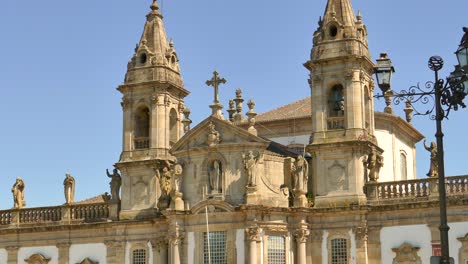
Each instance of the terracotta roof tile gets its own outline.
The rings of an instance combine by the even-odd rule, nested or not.
[[[311,116],[311,97],[307,97],[292,103],[278,107],[278,108],[260,114],[255,118],[256,122],[266,122],[280,120],[289,119],[302,118]]]

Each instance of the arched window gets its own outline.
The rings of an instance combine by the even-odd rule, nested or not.
[[[135,132],[134,136],[135,144],[135,149],[140,149],[149,148],[149,134],[150,124],[150,113],[148,108],[146,107],[141,107],[137,109],[135,116]]]
[[[400,168],[401,180],[407,180],[407,158],[405,154],[404,153],[400,153]]]
[[[169,117],[170,136],[169,138],[171,147],[175,142],[179,141],[178,140],[178,115],[176,110],[175,109],[171,109]]]
[[[344,105],[343,86],[339,84],[334,86],[333,86],[330,92],[329,98],[328,101],[328,109],[329,117],[335,117],[344,116]]]
[[[338,239],[333,239],[329,242],[331,242],[331,264],[347,264],[348,262],[348,254],[347,243],[347,239],[341,238],[336,238]]]
[[[147,253],[146,249],[134,249],[132,252],[132,264],[147,264]]]

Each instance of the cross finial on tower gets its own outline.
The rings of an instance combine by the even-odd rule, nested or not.
[[[214,71],[213,76],[214,77],[210,80],[207,80],[206,82],[207,86],[213,86],[214,88],[214,104],[219,104],[219,90],[218,92],[219,86],[220,84],[224,84],[227,82],[224,78],[220,78],[219,75],[220,74],[216,71]]]

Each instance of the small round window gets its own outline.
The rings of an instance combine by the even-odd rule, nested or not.
[[[331,25],[329,28],[329,33],[330,37],[334,37],[333,38],[337,36],[338,32],[338,28],[334,25]]]
[[[147,55],[144,53],[140,55],[140,59],[138,60],[140,60],[140,64],[145,64],[147,60]]]

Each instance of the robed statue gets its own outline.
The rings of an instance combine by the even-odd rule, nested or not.
[[[209,166],[208,170],[209,172],[209,177],[210,189],[212,194],[222,193],[222,165],[220,161],[218,160],[214,160]]]
[[[74,203],[75,185],[75,180],[71,175],[70,173],[66,173],[65,178],[63,183],[64,187],[64,192],[66,203],[67,205],[72,204]]]
[[[242,156],[244,167],[244,168],[248,177],[248,184],[246,184],[250,187],[252,187],[256,186],[256,175],[255,168],[258,162],[259,158],[259,156],[255,157],[252,151],[248,151],[248,155],[242,154]]]
[[[14,208],[16,209],[20,209],[24,207],[26,205],[24,197],[24,193],[25,185],[23,180],[19,177],[17,177],[15,182],[11,190],[13,195],[14,203]]]
[[[305,160],[303,156],[298,156],[297,160],[293,163],[293,189],[294,191],[298,191],[307,192],[308,178],[308,164],[306,160]]]
[[[435,142],[431,142],[430,146],[429,147],[426,143],[426,140],[424,140],[424,146],[426,150],[430,152],[430,166],[429,171],[427,174],[427,176],[432,177],[438,177],[438,167],[439,167],[437,159],[438,154],[437,153],[437,146]]]
[[[372,150],[367,159],[367,168],[369,171],[368,175],[369,181],[374,182],[376,182],[379,178],[380,169],[383,167],[384,163],[384,159],[382,155],[377,152],[375,148],[372,148]]]
[[[111,196],[111,201],[116,201],[116,202],[120,201],[120,189],[122,180],[117,168],[114,168],[113,172],[111,175],[108,170],[109,169],[106,169],[106,173],[109,178],[111,178],[110,184]]]

